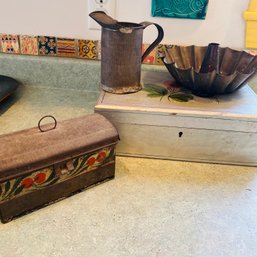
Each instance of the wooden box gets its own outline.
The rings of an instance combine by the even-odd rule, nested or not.
[[[115,149],[118,139],[118,133],[111,123],[101,115],[97,114],[93,114],[78,118],[59,122],[56,127],[54,123],[42,125],[40,123],[38,127],[0,136],[0,215],[3,223],[7,222],[16,216],[49,203],[66,197],[82,189],[102,181],[113,178],[115,174]]]
[[[249,86],[245,86],[233,94],[226,95],[222,95],[212,98],[203,98],[194,96],[188,91],[182,89],[172,81],[168,72],[159,71],[153,72],[148,71],[143,73],[144,90],[133,94],[121,95],[116,95],[103,92],[95,108],[96,112],[102,114],[112,122],[118,130],[121,140],[117,147],[117,154],[120,155],[191,161],[229,164],[248,165],[257,166],[257,96]]]

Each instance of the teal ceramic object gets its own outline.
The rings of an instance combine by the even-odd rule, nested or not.
[[[152,0],[152,16],[165,17],[181,18],[196,19],[205,19],[209,0]]]

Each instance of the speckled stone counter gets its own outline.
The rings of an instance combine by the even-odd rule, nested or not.
[[[0,54],[0,74],[12,77],[18,79],[23,83],[27,85],[40,86],[50,86],[55,88],[76,89],[80,90],[97,91],[100,80],[100,61],[90,61],[83,59],[62,58],[48,57],[28,56],[20,55]]]
[[[38,121],[42,116],[50,114],[56,117],[58,121],[92,113],[99,94],[99,86],[100,62],[61,58],[21,56],[6,55],[2,54],[0,57],[0,74],[12,77],[16,79],[22,83],[18,90],[10,97],[0,104],[0,134],[2,134],[36,126]]]
[[[117,162],[115,179],[82,192],[64,200],[5,224],[0,224],[0,257],[7,257],[109,257],[256,257],[257,249],[257,168],[160,160],[118,157]],[[25,84],[18,93],[0,107],[0,134],[35,125],[41,116],[50,113],[61,119],[87,114],[92,111],[99,92],[96,85],[99,81],[99,62],[90,61],[63,59],[64,63],[53,58],[48,62],[48,58],[39,59],[32,65],[33,57],[17,57],[24,61],[24,67],[20,68],[17,60],[16,67],[8,68],[15,60],[13,56],[0,55],[0,73],[18,78]],[[37,74],[31,81],[29,73]],[[65,68],[63,72],[57,66]],[[69,72],[74,76],[65,76]]]
[[[0,134],[11,132],[31,127],[35,127],[40,118],[46,115],[53,115],[58,121],[88,114],[93,112],[95,103],[99,94],[98,92],[89,92],[82,90],[65,89],[46,87],[22,86],[13,97],[10,98],[1,105],[0,106]]]

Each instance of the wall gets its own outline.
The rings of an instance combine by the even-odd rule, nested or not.
[[[229,46],[235,48],[244,48],[245,26],[245,22],[241,13],[246,10],[248,6],[248,0],[210,0],[207,16],[205,20],[197,20],[175,19],[151,17],[150,13],[151,7],[151,0],[117,0],[116,18],[121,21],[129,21],[140,22],[146,20],[156,22],[163,26],[165,33],[165,37],[162,43],[179,44],[187,44],[205,45],[211,42],[218,42],[224,46]],[[7,33],[29,35],[44,35],[86,39],[100,39],[100,31],[92,31],[87,29],[87,21],[88,17],[87,6],[87,0],[18,0],[6,1],[0,0],[2,10],[11,10],[9,11],[2,11],[0,17],[0,32]],[[147,28],[144,35],[144,42],[148,43],[154,40],[155,28]]]

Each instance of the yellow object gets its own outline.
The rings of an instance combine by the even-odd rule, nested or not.
[[[246,21],[246,38],[245,40],[246,48],[257,48],[257,0],[251,0],[249,6],[248,10],[244,12],[244,18]]]

